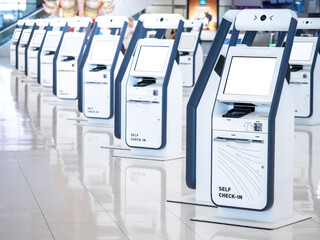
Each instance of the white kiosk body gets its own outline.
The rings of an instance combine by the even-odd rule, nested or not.
[[[25,20],[19,20],[17,23],[17,27],[14,31],[11,44],[10,45],[10,64],[11,66],[15,66],[16,64],[16,54],[17,46],[16,46],[20,36],[22,29],[23,26],[25,22]]]
[[[77,17],[69,20],[68,23],[69,26],[75,28],[87,28],[87,31],[77,32],[69,32],[65,33],[62,39],[61,47],[56,54],[58,54],[56,62],[56,90],[56,94],[59,98],[66,99],[77,99],[78,95],[78,62],[84,49],[91,26],[92,19],[88,17]]]
[[[218,206],[218,216],[222,217],[243,219],[252,221],[275,222],[290,218],[293,213],[293,156],[294,134],[294,104],[292,95],[285,77],[297,22],[297,16],[290,10],[264,10],[243,10],[237,16],[235,27],[237,31],[288,31],[287,43],[285,47],[254,47],[240,46],[230,47],[228,53],[212,115],[211,166],[211,196],[213,203]]]
[[[291,75],[290,86],[294,96],[295,104],[295,123],[301,125],[311,125],[320,124],[320,97],[317,91],[320,89],[320,67],[319,52],[320,40],[319,36],[305,36],[301,35],[295,37],[289,62],[291,66]],[[297,29],[304,30],[320,30],[320,18],[298,18],[298,25]]]
[[[28,61],[27,68],[27,73],[28,77],[33,78],[37,78],[38,74],[38,56],[40,48],[47,30],[45,29],[48,25],[49,24],[49,20],[43,19],[40,19],[36,20],[36,23],[39,28],[40,29],[35,30],[32,36],[27,52],[27,57]]]
[[[31,36],[31,34],[33,30],[32,28],[35,23],[35,20],[26,20],[25,26],[29,28],[23,29],[23,30],[21,34],[21,38],[18,47],[18,70],[22,72],[26,71],[25,70],[26,62],[25,60],[26,56],[26,51],[27,45]]]
[[[83,87],[83,97],[82,101],[83,107],[83,112],[84,116],[90,119],[99,119],[113,123],[114,95],[114,81],[116,77],[123,59],[123,54],[121,51],[122,44],[128,21],[126,17],[114,17],[105,16],[96,18],[99,33],[100,29],[109,28],[120,31],[120,35],[94,35],[90,44],[90,49],[86,58],[83,70],[83,77],[82,81]]]
[[[138,19],[142,22],[141,27],[146,33],[148,29],[177,29],[176,40],[168,40],[153,38],[148,38],[140,39],[135,46],[135,53],[132,55],[125,74],[124,79],[121,84],[121,139],[123,144],[131,148],[131,154],[136,155],[151,156],[161,158],[167,158],[181,156],[182,150],[182,75],[179,67],[175,60],[178,42],[183,28],[183,18],[177,14],[144,14]]]
[[[47,32],[44,37],[43,44],[39,57],[40,65],[39,63],[40,70],[39,79],[38,80],[42,86],[47,87],[52,87],[53,85],[53,61],[54,55],[56,51],[64,31],[61,29],[66,27],[67,20],[62,18],[63,19],[54,19],[54,20],[50,22],[50,27],[51,25],[53,27],[52,31],[47,31]]]
[[[181,70],[183,77],[183,87],[193,87],[195,83],[198,78],[203,65],[203,51],[202,47],[200,43],[200,38],[202,27],[202,21],[190,20],[185,20],[184,28],[193,29],[189,32],[183,32],[179,44],[178,49],[180,57],[179,62],[179,66]]]

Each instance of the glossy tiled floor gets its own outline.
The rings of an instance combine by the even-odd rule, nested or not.
[[[186,187],[184,181],[185,160],[159,162],[112,158],[112,152],[99,147],[116,143],[111,128],[92,127],[76,125],[76,121],[67,119],[80,117],[74,104],[60,101],[48,91],[14,71],[8,64],[8,59],[0,59],[0,239],[9,240],[46,240],[53,239],[60,240],[149,239],[179,239],[194,240],[207,239],[224,240],[257,239],[270,240],[297,239],[320,240],[320,126],[297,129],[296,134],[294,192],[294,208],[314,218],[307,221],[277,230],[267,231],[195,222],[191,222],[189,218],[210,212],[215,213],[216,209],[205,207],[167,203],[166,199],[170,197],[187,196],[194,193]]]

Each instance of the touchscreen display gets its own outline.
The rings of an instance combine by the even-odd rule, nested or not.
[[[276,57],[233,57],[231,62],[227,79],[224,91],[224,94],[244,95],[268,96],[273,78],[275,68],[277,59]]]
[[[161,72],[163,71],[165,66],[169,48],[168,46],[141,46],[139,52],[138,58],[135,67],[135,71],[152,72]]]

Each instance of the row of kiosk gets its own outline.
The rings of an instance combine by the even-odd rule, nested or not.
[[[299,18],[291,10],[230,10],[224,15],[204,64],[200,38],[202,23],[198,21],[185,20],[179,14],[145,14],[140,17],[128,48],[124,50],[122,45],[128,21],[125,17],[98,17],[93,25],[91,18],[47,19],[19,21],[13,36],[10,52],[11,64],[44,87],[52,87],[52,93],[61,99],[75,100],[79,110],[87,120],[95,124],[113,125],[115,137],[121,140],[121,145],[116,148],[124,150],[126,157],[157,160],[169,160],[182,158],[183,119],[186,115],[186,185],[195,191],[195,198],[189,203],[218,206],[218,218],[196,220],[272,229],[308,218],[293,211],[293,161],[294,123],[308,125],[320,124],[320,100],[316,90],[320,87],[317,79],[320,70],[318,64],[320,19]],[[258,31],[276,32],[278,36],[276,46],[252,46]],[[166,39],[166,32],[170,29],[176,29],[175,39]],[[183,92],[192,90],[187,106],[183,102]],[[242,219],[247,221],[234,223],[231,219]],[[183,200],[173,202],[188,202]]]

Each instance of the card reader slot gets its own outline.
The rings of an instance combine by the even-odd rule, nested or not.
[[[246,115],[255,111],[255,107],[253,106],[247,106],[239,105],[235,105],[233,109],[231,109],[226,113],[222,115],[222,117],[229,118],[240,118]]]
[[[49,55],[54,55],[55,52],[54,51],[50,51],[44,54],[44,55],[48,56]]]
[[[133,85],[135,87],[143,87],[148,86],[152,84],[156,83],[156,82],[155,78],[147,77],[143,77],[142,80]]]
[[[107,69],[107,66],[103,65],[97,65],[97,66],[91,69],[90,72],[96,72],[101,71]]]
[[[100,85],[104,84],[108,84],[108,82],[98,82],[90,81],[86,81],[85,84],[102,84]]]
[[[299,85],[302,84],[309,84],[306,82],[292,82],[291,80],[290,85],[293,84]]]
[[[76,59],[74,58],[76,57],[71,56],[66,56],[68,57],[63,57],[65,58],[60,61],[65,62],[71,61]]]
[[[250,143],[264,143],[264,141],[263,140],[249,139],[233,138],[220,137],[216,137],[215,139],[214,137],[214,141],[221,142],[233,141],[237,143],[249,144]]]
[[[128,103],[136,103],[149,104],[153,104],[154,103],[158,104],[161,102],[157,101],[153,101],[141,100],[128,100]]]

